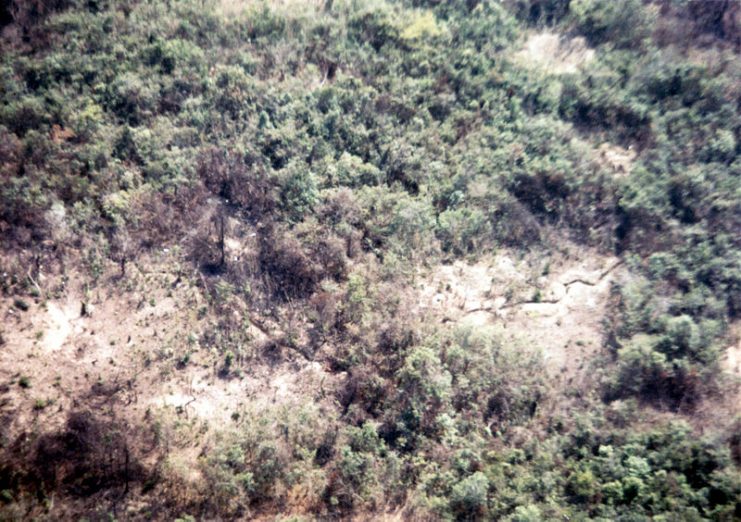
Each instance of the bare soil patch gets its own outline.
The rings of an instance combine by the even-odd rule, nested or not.
[[[732,323],[729,329],[729,342],[721,356],[720,362],[721,368],[724,372],[728,382],[728,388],[724,390],[724,397],[730,405],[733,415],[741,415],[741,321],[737,321]]]
[[[522,65],[539,69],[548,74],[568,74],[577,72],[594,58],[596,52],[587,46],[585,38],[580,37],[570,38],[548,31],[531,34],[525,42],[523,47],[515,56],[515,60]]]
[[[477,326],[498,325],[507,341],[523,348],[539,351],[550,374],[570,383],[586,368],[585,363],[602,347],[602,321],[611,283],[623,270],[618,258],[600,254],[592,250],[571,245],[568,254],[556,254],[549,257],[535,254],[518,258],[513,252],[504,251],[471,264],[461,261],[433,268],[421,285],[421,312],[445,323]]]
[[[637,156],[636,150],[632,147],[626,148],[613,144],[605,142],[598,147],[599,160],[602,164],[614,172],[615,175],[620,177],[627,176],[631,173],[633,166]]]
[[[257,360],[238,365],[226,376],[222,371],[224,355],[213,348],[200,346],[200,338],[210,319],[198,313],[206,307],[201,291],[185,277],[169,272],[166,264],[157,269],[151,267],[145,274],[132,266],[124,279],[117,279],[112,275],[96,288],[86,291],[81,282],[70,283],[65,297],[32,303],[27,311],[18,310],[11,299],[0,300],[0,310],[4,317],[4,344],[0,348],[0,418],[5,419],[0,435],[11,441],[24,432],[47,432],[61,427],[69,411],[87,407],[96,409],[104,405],[106,410],[135,424],[163,415],[176,419],[202,422],[211,427],[225,427],[246,407],[262,409],[293,401],[319,401],[332,395],[332,376],[319,364],[288,353],[275,363]],[[268,340],[265,333],[253,327],[253,342],[258,345]],[[209,439],[201,432],[200,443]]]

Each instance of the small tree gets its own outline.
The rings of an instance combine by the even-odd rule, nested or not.
[[[112,258],[118,263],[120,270],[120,277],[124,277],[126,273],[126,264],[136,256],[136,249],[134,243],[129,234],[127,229],[123,227],[116,227],[111,231],[110,243]]]
[[[282,177],[280,195],[283,209],[288,215],[290,220],[296,222],[302,220],[306,214],[313,210],[319,199],[316,177],[309,169],[307,165],[302,164],[296,161],[292,161],[281,173]]]
[[[466,520],[480,518],[484,513],[487,506],[487,497],[489,484],[486,476],[481,472],[477,472],[457,483],[452,489],[450,500],[451,509],[462,519]]]

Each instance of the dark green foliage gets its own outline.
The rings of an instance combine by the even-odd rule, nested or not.
[[[645,38],[650,35],[651,23],[649,8],[639,0],[628,0],[618,3],[605,0],[576,0],[571,2],[570,9],[577,30],[586,36],[589,41],[594,45],[609,43],[619,48],[639,48],[643,46]]]
[[[571,0],[511,0],[510,7],[519,19],[523,20],[530,24],[537,25],[553,25],[563,20],[569,13]]]
[[[581,455],[574,464],[575,469],[567,478],[567,492],[589,507],[591,514],[609,518],[625,516],[631,512],[645,516],[655,516],[723,519],[734,516],[738,509],[738,487],[723,469],[727,466],[729,456],[726,450],[720,450],[708,439],[693,439],[688,426],[678,423],[647,432],[631,434],[619,433],[591,440],[587,449],[576,439],[571,448],[566,444],[565,452],[574,451]]]

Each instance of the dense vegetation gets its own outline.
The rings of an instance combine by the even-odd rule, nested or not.
[[[211,489],[178,496],[178,485],[158,477],[165,501],[151,505],[153,516],[232,517],[283,511],[290,491],[302,488],[306,516],[333,517],[397,510],[421,520],[733,520],[741,516],[738,436],[718,431],[699,437],[682,418],[701,400],[719,394],[718,357],[726,329],[741,313],[741,71],[738,4],[732,2],[548,0],[437,2],[328,1],[318,7],[253,5],[237,16],[227,2],[62,0],[54,2],[9,2],[0,68],[0,289],[9,296],[39,293],[32,267],[79,265],[94,285],[105,259],[125,266],[154,249],[171,248],[204,275],[203,291],[210,296],[214,327],[203,339],[224,354],[223,373],[264,355],[249,349],[240,325],[230,323],[229,307],[280,311],[282,306],[300,307],[310,323],[310,342],[297,347],[304,358],[321,358],[351,376],[334,417],[313,409],[259,413],[229,433],[197,463]],[[564,399],[572,408],[545,414],[540,406],[553,401],[540,362],[503,342],[495,331],[445,330],[416,322],[398,290],[416,265],[482,254],[500,246],[540,249],[551,230],[622,257],[635,275],[628,284],[613,287],[613,308],[605,325],[605,356],[593,390]],[[513,59],[528,32],[545,28],[585,38],[597,53],[580,71],[552,75]],[[45,498],[51,485],[33,469],[0,467],[1,503],[18,497]],[[617,175],[594,151],[604,141],[638,153],[629,175]],[[224,228],[237,235],[257,234],[255,257],[238,261],[224,258]],[[645,422],[653,408],[680,414],[670,422]],[[377,261],[371,268],[353,270],[368,253]],[[288,331],[285,344],[298,346]]]

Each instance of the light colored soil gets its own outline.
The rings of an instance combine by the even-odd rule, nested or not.
[[[68,302],[61,304],[54,302],[47,304],[47,313],[49,317],[49,326],[42,340],[45,348],[50,351],[59,350],[65,343],[73,330],[73,326],[72,322],[75,317],[75,312]]]
[[[600,145],[598,149],[598,153],[599,161],[614,172],[616,176],[626,176],[630,174],[635,160],[637,156],[636,151],[633,147],[625,148],[612,144],[606,142]]]
[[[729,338],[731,343],[726,348],[721,360],[721,364],[724,370],[731,375],[741,378],[741,321],[736,321],[729,328],[730,333]]]
[[[577,72],[594,58],[596,52],[587,46],[583,37],[569,38],[547,31],[531,34],[525,42],[523,47],[515,56],[516,62],[527,67],[533,67],[541,70],[548,74],[568,74]]]
[[[560,254],[547,259],[535,255],[519,259],[511,252],[503,251],[487,259],[470,264],[461,261],[436,267],[426,277],[421,285],[420,311],[438,320],[453,325],[498,325],[505,338],[515,345],[541,352],[546,367],[552,376],[559,377],[565,382],[573,382],[588,361],[602,345],[602,321],[611,281],[622,272],[618,259],[573,245],[568,256]]]
[[[737,416],[741,415],[741,321],[736,321],[729,327],[729,343],[721,357],[720,361],[721,367],[728,381],[728,385],[724,390],[724,395],[731,408],[733,415]]]
[[[183,422],[202,422],[211,427],[225,427],[245,407],[262,409],[296,401],[319,401],[332,395],[332,376],[317,363],[311,363],[300,357],[285,357],[273,364],[256,360],[237,367],[227,378],[219,374],[224,356],[217,351],[199,346],[198,340],[206,325],[196,314],[204,304],[200,290],[168,271],[166,262],[156,271],[148,259],[149,270],[145,275],[132,266],[126,278],[118,280],[111,276],[90,292],[84,293],[80,284],[69,283],[66,298],[33,304],[27,312],[14,309],[12,299],[0,300],[0,313],[4,315],[4,344],[0,349],[0,418],[4,421],[0,435],[11,441],[24,432],[53,430],[61,426],[70,410],[82,408],[109,411],[115,408],[117,417],[137,424],[163,416]],[[252,327],[254,343],[258,345],[268,339],[264,332]],[[83,299],[88,303],[88,315],[81,316]],[[20,385],[22,376],[31,384],[26,389]],[[186,365],[178,364],[187,353],[190,357]],[[206,443],[209,436],[201,436],[200,443]]]

